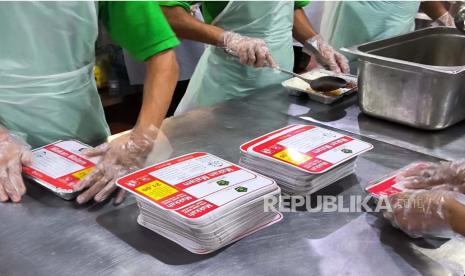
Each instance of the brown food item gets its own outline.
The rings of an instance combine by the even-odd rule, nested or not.
[[[334,97],[341,96],[339,95],[343,94],[343,90],[342,89],[338,89],[327,92],[318,91],[314,90],[309,87],[305,89],[311,93],[315,93],[327,96]]]
[[[354,82],[347,82],[347,84],[345,88],[352,89],[356,87],[358,85]]]
[[[343,90],[341,89],[335,89],[337,90],[333,90],[328,92],[320,92],[323,94],[329,96],[335,97],[340,96],[343,92]]]

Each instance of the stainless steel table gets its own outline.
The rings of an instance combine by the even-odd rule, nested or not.
[[[31,184],[22,204],[0,204],[0,275],[236,275],[377,275],[381,274],[398,275],[453,275],[462,269],[459,264],[465,264],[465,245],[457,241],[413,240],[375,216],[364,213],[311,213],[303,211],[285,214],[283,221],[243,239],[217,252],[207,255],[194,255],[175,244],[136,224],[138,211],[133,198],[128,198],[122,205],[115,207],[111,203],[78,207],[74,202],[66,202],[38,187]],[[304,115],[324,122],[323,118],[334,117],[326,122],[343,120],[349,113],[341,114],[353,105],[350,99],[331,108],[318,106],[286,95],[277,87],[245,99],[232,101],[210,108],[202,109],[165,121],[163,128],[175,149],[174,155],[197,151],[207,151],[234,162],[238,161],[240,144],[249,139],[292,123],[309,123],[300,117]],[[339,195],[346,199],[351,195],[364,195],[363,187],[370,181],[419,159],[435,161],[435,157],[362,136],[354,135],[373,144],[376,148],[358,158],[356,173],[320,191],[319,194]]]
[[[362,114],[357,104],[358,100],[356,94],[348,97],[331,105],[326,105],[308,100],[308,97],[283,97],[284,92],[277,87],[268,93],[260,93],[249,98],[249,103],[259,105],[266,109],[278,110],[285,114],[306,120],[310,122],[316,122],[339,129],[371,138],[391,144],[409,149],[444,159],[451,160],[465,158],[465,121],[440,131],[431,131],[421,130],[391,122],[375,118]]]

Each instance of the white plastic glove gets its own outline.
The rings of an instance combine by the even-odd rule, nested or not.
[[[77,197],[77,202],[80,204],[86,203],[93,198],[97,202],[101,202],[108,198],[117,188],[116,181],[118,178],[143,167],[147,158],[153,148],[157,135],[158,129],[152,125],[149,129],[142,132],[134,130],[127,134],[123,135],[108,143],[105,143],[93,149],[89,149],[83,153],[89,157],[96,157],[100,155],[101,159],[92,172],[82,180],[75,185],[74,190],[79,191],[88,189]],[[113,203],[118,204],[122,202],[125,196],[125,191],[120,189]]]
[[[346,57],[335,50],[326,42],[322,39],[320,35],[315,35],[307,41],[304,45],[303,52],[309,55],[313,58],[315,58],[318,63],[323,66],[328,66],[331,71],[338,73],[350,73],[349,63]],[[318,53],[314,53],[316,49]]]
[[[222,35],[221,41],[225,47],[226,51],[232,55],[239,57],[239,60],[241,64],[257,67],[261,67],[268,66],[274,68],[278,67],[277,66],[272,57],[271,53],[263,39],[253,38],[241,35],[233,32],[225,31]]]
[[[29,150],[30,147],[19,139],[10,134],[8,131],[0,127],[0,201],[3,202],[10,200],[14,202],[19,202],[26,191],[26,188],[21,174],[22,170],[22,165],[29,165],[32,161],[32,154]]]
[[[442,189],[465,193],[465,160],[457,160],[459,161],[447,162],[444,161],[436,163],[427,162],[411,164],[403,171],[397,179],[397,181],[403,183],[407,189]]]
[[[445,190],[420,190],[418,191],[411,191],[399,193],[389,197],[389,201],[391,205],[392,211],[384,213],[384,217],[391,221],[392,225],[400,229],[410,236],[415,238],[422,237],[436,237],[451,238],[458,235],[451,229],[450,218],[450,213],[447,207],[454,201],[464,204],[465,200],[465,195]]]
[[[441,16],[435,20],[433,21],[432,25],[435,26],[443,26],[455,28],[455,24],[453,16],[452,17],[448,11]]]

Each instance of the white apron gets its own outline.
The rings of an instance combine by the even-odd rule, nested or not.
[[[321,35],[331,45],[336,49],[343,47],[348,47],[368,42],[387,38],[407,33],[413,31],[415,26],[415,18],[419,9],[420,1],[332,1],[330,2],[325,2],[324,11],[321,24]],[[352,55],[346,54],[351,64],[352,73],[356,67],[356,57]]]
[[[271,68],[256,68],[240,64],[236,59],[228,55],[222,48],[210,45],[203,54],[195,70],[184,97],[177,108],[175,116],[199,107],[209,106],[227,100],[246,96],[258,89],[277,84],[289,77],[273,71]],[[212,24],[222,28],[246,36],[263,39],[267,44],[276,63],[282,68],[292,71],[293,65],[292,29],[293,25],[294,1],[259,2],[249,1],[230,1],[225,8],[215,19]]]
[[[100,99],[96,87],[93,72],[95,43],[98,32],[96,3],[92,2],[0,2],[0,124],[11,131],[24,135],[26,139],[33,147],[40,146],[58,139],[74,138],[90,144],[95,144],[105,140],[109,133],[109,129],[105,119]]]

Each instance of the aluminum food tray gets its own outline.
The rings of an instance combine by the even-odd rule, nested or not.
[[[26,175],[23,176],[30,182],[33,182],[33,184],[36,184],[52,192],[57,196],[63,199],[68,200],[72,200],[78,196],[80,192],[72,192],[61,189],[54,188],[54,186],[48,183],[38,179]]]
[[[314,92],[311,90],[303,89],[293,84],[298,78],[292,78],[285,81],[280,84],[287,90],[290,95],[299,96],[305,93],[312,100],[325,104],[331,104],[337,101],[345,96],[352,94],[357,91],[357,76],[353,75],[345,74],[340,74],[334,73],[330,71],[322,69],[316,69],[309,72],[300,75],[310,79],[315,78],[315,74],[322,75],[338,76],[346,80],[355,84],[354,88],[347,89],[343,89],[343,93],[338,96],[327,96],[320,93]]]

